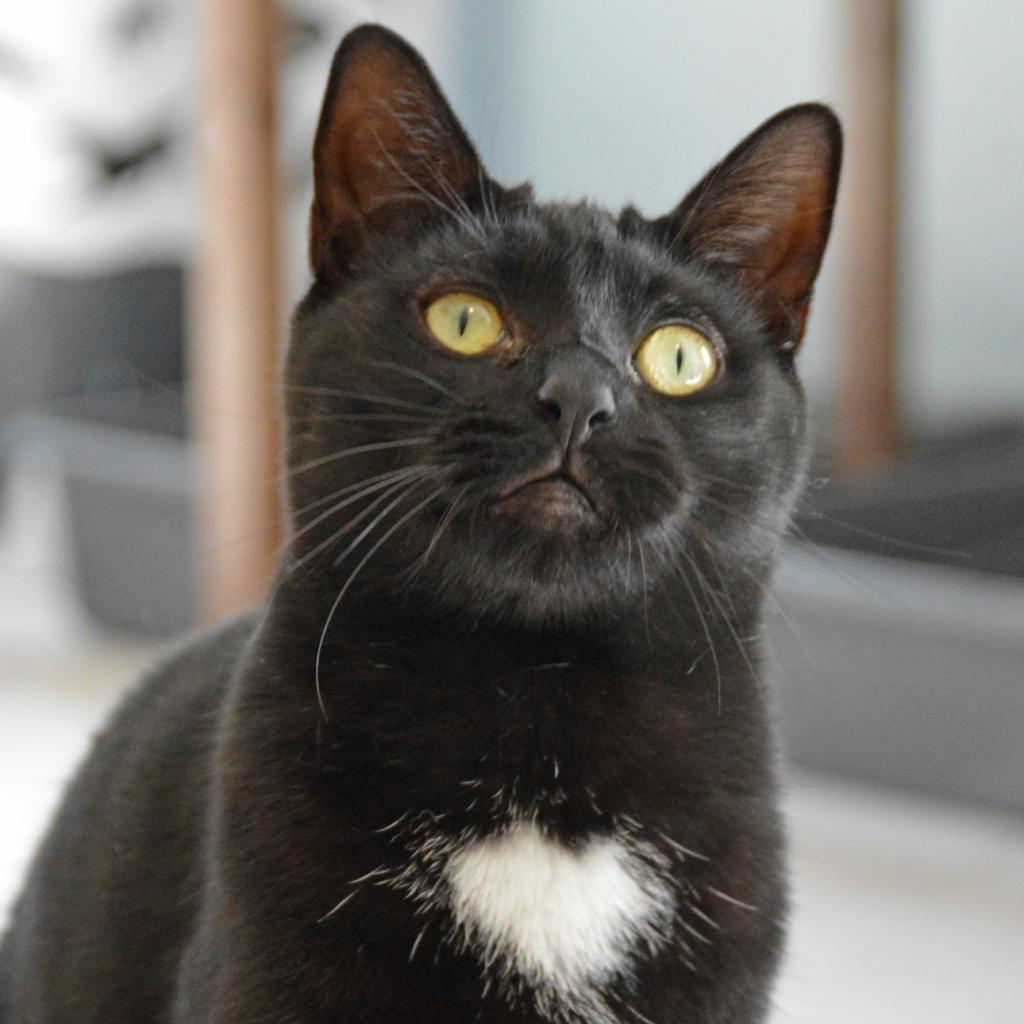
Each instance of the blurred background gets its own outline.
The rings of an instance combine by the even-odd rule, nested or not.
[[[278,0],[0,0],[0,379],[0,921],[63,783],[110,705],[173,636],[258,598],[276,549],[274,372],[291,306],[305,288],[310,146],[329,60],[341,33],[367,19],[402,31],[427,57],[494,176],[505,183],[531,178],[544,199],[587,195],[614,208],[632,200],[649,216],[663,213],[742,136],[783,106],[812,98],[833,104],[847,127],[847,158],[838,217],[801,360],[813,416],[815,455],[810,484],[769,607],[768,635],[787,751],[795,894],[794,934],[772,1024],[1013,1020],[1024,1003],[1024,368],[1024,140],[1018,113],[1024,104],[1024,18],[1011,0],[635,0],[597,5],[580,0]]]

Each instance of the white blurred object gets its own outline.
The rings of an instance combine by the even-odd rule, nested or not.
[[[0,82],[0,123],[5,124],[5,159],[0,166],[0,193],[9,199],[0,205],[0,259],[14,264],[74,270],[180,256],[195,227],[194,184],[189,127],[196,94],[195,4],[178,0],[33,0],[32,4],[2,0],[0,41],[6,62]],[[142,156],[137,168],[110,174],[108,169]],[[146,147],[157,147],[152,159],[145,159]]]
[[[147,261],[183,259],[200,225],[195,128],[202,91],[199,70],[201,6],[191,0],[0,0],[0,124],[4,125],[4,158],[0,171],[0,261],[25,267],[89,272]],[[305,266],[304,243],[311,142],[331,56],[342,34],[361,21],[382,21],[409,35],[442,73],[450,62],[453,0],[423,4],[408,0],[288,0],[280,3],[286,41],[279,110],[282,167],[290,228],[289,273],[297,276],[291,295],[299,288]]]
[[[74,657],[90,635],[83,611],[69,584],[71,560],[67,507],[60,481],[62,475],[53,455],[45,446],[24,445],[12,450],[0,506],[0,620],[0,650],[5,661],[48,651],[61,658]]]

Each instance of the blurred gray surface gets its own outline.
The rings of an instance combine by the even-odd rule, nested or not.
[[[0,422],[20,411],[39,408],[60,399],[124,387],[141,380],[151,382],[180,382],[183,375],[183,271],[179,265],[138,267],[92,275],[70,276],[0,267],[0,346],[4,369],[0,377]]]
[[[70,570],[79,597],[92,619],[106,628],[150,637],[171,636],[194,626],[198,618],[198,588],[194,520],[196,462],[193,448],[174,436],[119,423],[89,421],[84,415],[70,416],[26,414],[16,418],[4,434],[9,446],[29,446],[43,453],[63,485],[70,536]],[[120,403],[122,421],[131,415],[131,403]],[[153,419],[161,418],[154,408]]]
[[[1024,581],[828,548],[790,544],[776,580],[777,605],[768,609],[768,638],[789,757],[799,763],[867,779],[1024,810]]]

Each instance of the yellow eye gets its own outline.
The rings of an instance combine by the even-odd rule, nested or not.
[[[463,355],[475,355],[483,353],[494,346],[504,334],[504,326],[497,310],[489,301],[471,293],[453,292],[436,299],[428,306],[425,314],[428,326],[438,341],[448,348]]]
[[[720,361],[714,346],[697,330],[688,326],[676,324],[655,329],[642,343],[635,356],[635,364],[647,383],[657,391],[670,396],[680,396],[692,394],[704,388],[712,382],[718,373]]]

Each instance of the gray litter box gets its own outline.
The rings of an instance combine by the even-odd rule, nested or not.
[[[945,796],[967,798],[1024,812],[1024,580],[837,549],[789,544],[776,579],[777,607],[769,606],[767,620],[773,682],[778,693],[788,756],[796,763]]]
[[[789,544],[774,588],[792,627],[778,609],[769,609],[768,630],[790,754],[798,763],[1024,811],[1024,429],[1017,423],[921,440],[886,473],[856,482],[810,487],[797,528],[805,542]]]
[[[72,567],[76,589],[87,612],[103,627],[155,637],[175,634],[197,623],[199,602],[195,555],[194,499],[196,486],[196,464],[193,449],[182,440],[183,422],[180,397],[167,389],[133,390],[73,400],[50,412],[21,414],[12,420],[7,431],[7,444],[29,443],[47,448],[64,484],[72,544]]]
[[[38,411],[56,401],[135,385],[139,381],[175,382],[183,378],[183,269],[176,265],[143,266],[72,277],[28,271],[0,264],[0,333],[4,342],[4,365],[0,380],[0,424],[19,413]]]

